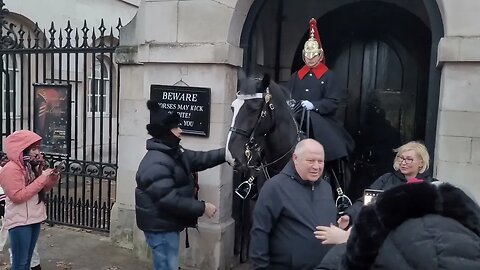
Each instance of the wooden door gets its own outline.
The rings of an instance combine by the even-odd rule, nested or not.
[[[338,115],[344,122],[345,127],[356,140],[356,148],[353,163],[353,178],[352,183],[353,193],[358,194],[378,176],[391,170],[394,154],[392,150],[404,142],[420,136],[419,131],[415,126],[425,121],[425,116],[419,115],[417,100],[419,99],[419,87],[423,81],[420,77],[419,65],[402,44],[393,38],[384,37],[364,39],[355,39],[346,44],[335,60],[331,65],[343,87],[348,89],[349,97],[348,101]]]

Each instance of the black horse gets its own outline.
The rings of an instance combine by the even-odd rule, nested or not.
[[[254,206],[254,198],[259,191],[265,180],[281,171],[291,157],[295,146],[299,139],[299,131],[291,111],[286,102],[288,95],[288,90],[275,83],[266,74],[261,80],[246,77],[243,72],[239,72],[239,80],[237,98],[232,102],[233,117],[227,140],[227,159],[234,168],[235,174],[234,183],[236,194],[233,204],[236,227],[235,252],[239,254],[241,262],[245,262],[248,257],[249,232],[251,225],[251,212]]]
[[[300,137],[299,129],[287,102],[288,90],[270,80],[267,74],[262,80],[247,78],[242,72],[239,76],[239,86],[236,100],[232,102],[233,117],[227,140],[227,158],[237,172],[242,174],[246,180],[235,192],[243,199],[252,197],[261,188],[263,181],[281,171],[291,157],[295,146]]]

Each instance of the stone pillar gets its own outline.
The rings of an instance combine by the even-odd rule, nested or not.
[[[111,239],[117,244],[132,248],[139,257],[148,258],[148,251],[143,234],[136,226],[134,201],[135,175],[139,163],[145,152],[145,141],[148,137],[145,127],[149,120],[149,113],[145,105],[149,97],[151,84],[192,86],[211,88],[210,138],[183,136],[182,143],[184,147],[196,150],[207,150],[224,146],[231,118],[230,103],[234,99],[237,77],[237,68],[242,64],[242,49],[227,42],[229,22],[234,9],[218,1],[188,1],[142,0],[137,16],[127,25],[120,30],[120,45],[116,52],[115,59],[120,68],[120,94],[119,161],[117,198],[112,215]],[[190,249],[186,249],[181,241],[181,269],[229,269],[233,262],[234,220],[231,218],[232,186],[232,170],[225,164],[199,173],[200,199],[214,203],[220,211],[214,219],[200,218],[197,231],[189,228]]]
[[[453,1],[437,0],[442,16],[444,24],[445,36],[440,42],[438,50],[438,64],[442,69],[437,136],[436,144],[435,165],[437,176],[440,180],[447,181],[457,185],[473,196],[480,202],[480,183],[477,179],[480,171],[480,79],[480,53],[478,49],[480,45],[480,29],[474,26],[480,23],[478,12],[480,8],[480,2],[473,0]]]
[[[436,149],[436,168],[437,176],[440,180],[447,181],[459,186],[472,195],[480,202],[480,183],[477,179],[480,171],[480,57],[479,49],[480,38],[476,36],[450,36],[442,39],[439,48],[439,63],[442,67],[442,75]]]

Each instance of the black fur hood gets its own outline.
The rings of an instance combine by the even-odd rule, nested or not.
[[[378,198],[376,203],[363,208],[355,222],[347,246],[347,250],[342,261],[342,269],[358,270],[371,269],[480,269],[480,208],[474,201],[461,190],[449,184],[444,183],[434,184],[424,183],[404,184],[386,191]]]

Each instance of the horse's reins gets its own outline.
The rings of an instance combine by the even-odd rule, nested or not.
[[[293,151],[296,146],[296,143],[293,143],[290,149],[278,158],[269,163],[265,164],[261,161],[259,168],[253,168],[257,170],[261,169],[263,172],[266,179],[267,180],[271,178],[267,170],[267,167],[272,165],[280,161]],[[292,113],[290,113],[293,122],[296,128],[296,142],[300,141],[301,137],[300,138],[301,130],[301,125],[299,126]],[[272,114],[272,120],[274,116],[273,112],[275,108],[272,106],[270,107]],[[302,116],[302,121],[303,119],[303,114]],[[309,116],[309,111],[308,114]]]
[[[333,168],[331,168],[332,177],[334,181],[335,187],[336,193],[337,191],[338,196],[336,200],[336,204],[338,207],[338,202],[341,198],[345,198],[351,206],[353,204],[352,203],[349,197],[345,195],[342,188],[340,184]],[[306,125],[306,136],[309,137],[310,133],[310,111],[305,108],[303,108],[300,123],[300,129],[302,128],[305,118],[305,114],[307,118]]]

